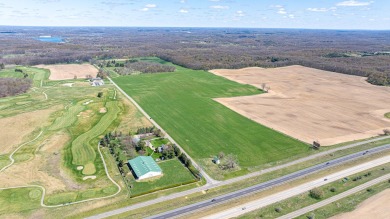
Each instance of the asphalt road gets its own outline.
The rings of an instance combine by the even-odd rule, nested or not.
[[[246,196],[250,194],[258,192],[266,189],[280,185],[289,181],[291,181],[311,174],[323,170],[354,160],[361,158],[369,154],[378,153],[390,149],[390,144],[386,145],[364,151],[355,153],[326,162],[292,173],[275,179],[252,186],[244,189],[213,198],[213,199],[200,202],[163,213],[147,218],[150,219],[161,219],[170,218],[200,210],[203,208],[210,207],[238,198]]]

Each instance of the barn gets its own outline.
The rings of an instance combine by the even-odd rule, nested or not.
[[[128,162],[137,180],[141,180],[157,176],[162,175],[162,171],[158,164],[154,161],[152,157],[148,156],[140,156],[128,161]]]

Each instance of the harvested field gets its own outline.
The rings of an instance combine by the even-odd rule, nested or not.
[[[86,78],[88,74],[94,77],[97,75],[98,71],[95,67],[89,64],[68,64],[64,65],[39,65],[34,67],[42,68],[50,70],[51,73],[49,79],[52,80],[59,80],[74,79],[75,77],[80,78]]]
[[[390,111],[390,101],[386,101],[390,96],[390,87],[375,86],[366,82],[365,78],[324,71],[300,66],[291,66],[271,69],[253,68],[248,68],[237,70],[229,70],[223,69],[210,71],[215,74],[243,84],[250,84],[261,89],[263,82],[271,88],[270,93],[251,96],[227,98],[219,98],[215,100],[237,112],[257,122],[308,143],[319,140],[322,145],[329,145],[376,136],[383,133],[383,129],[390,128],[390,121],[384,117],[384,113]]]
[[[390,218],[390,210],[389,212],[388,207],[390,200],[390,190],[386,190],[368,199],[359,205],[356,210],[353,211],[348,213],[344,213],[331,218],[333,219],[352,218],[370,218],[383,219]]]

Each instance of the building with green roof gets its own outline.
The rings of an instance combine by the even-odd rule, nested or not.
[[[154,161],[152,157],[148,156],[140,156],[128,161],[131,168],[135,174],[137,179],[140,180],[148,178],[157,176],[162,175],[162,171],[158,164]]]

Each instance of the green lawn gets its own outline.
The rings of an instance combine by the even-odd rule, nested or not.
[[[165,138],[163,139],[155,139],[151,141],[151,142],[154,147],[158,147],[162,145],[162,144],[166,144],[170,141],[169,140]]]
[[[113,79],[121,88],[137,101],[146,112],[158,123],[193,157],[198,160],[208,158],[222,151],[226,154],[232,153],[238,155],[241,167],[251,167],[288,158],[292,156],[303,155],[309,152],[306,144],[284,135],[250,120],[214,101],[212,98],[242,96],[260,94],[259,90],[252,86],[239,84],[204,71],[198,71],[176,66],[178,71],[171,73],[147,74],[117,77]]]
[[[196,180],[192,174],[183,166],[177,158],[165,161],[158,163],[163,172],[163,176],[155,180],[146,182],[137,182],[133,179],[131,183],[133,187],[130,189],[132,196],[135,196],[150,192],[173,187],[178,186],[182,184],[186,184],[191,182],[195,182]]]

